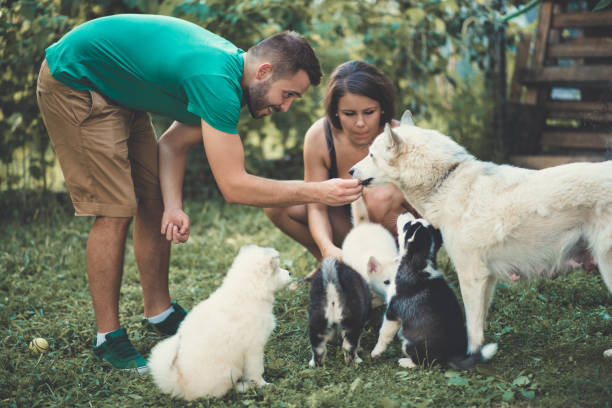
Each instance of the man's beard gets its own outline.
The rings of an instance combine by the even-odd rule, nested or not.
[[[260,111],[269,107],[270,103],[267,99],[267,94],[272,82],[269,78],[265,82],[252,85],[246,88],[244,92],[247,105],[250,113],[253,118],[259,118],[263,116]]]

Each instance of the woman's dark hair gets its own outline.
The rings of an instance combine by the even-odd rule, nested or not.
[[[391,121],[395,113],[395,89],[393,84],[382,72],[372,65],[363,61],[353,60],[344,63],[338,66],[333,72],[328,82],[324,101],[326,114],[327,118],[335,128],[342,129],[339,119],[337,115],[339,99],[348,93],[351,93],[368,97],[379,102],[381,109],[380,127]]]

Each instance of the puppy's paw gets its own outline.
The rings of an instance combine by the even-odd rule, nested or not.
[[[257,387],[261,387],[265,386],[272,385],[272,383],[270,383],[262,379],[256,383]]]
[[[236,385],[235,387],[238,392],[243,393],[245,392],[249,389],[250,385],[249,386],[249,381],[239,381]]]
[[[603,356],[606,358],[612,358],[612,349],[608,349],[603,352]]]
[[[371,353],[371,357],[374,358],[374,359],[379,357],[384,352],[384,348],[380,346],[377,344]]]
[[[314,357],[312,358],[311,359],[308,364],[309,364],[310,367],[315,367],[316,365]]]
[[[363,362],[363,360],[358,356],[357,355],[354,361],[355,361],[355,364],[359,364]]]
[[[406,368],[412,368],[416,367],[416,364],[409,358],[402,358],[398,360],[398,363],[401,367]]]

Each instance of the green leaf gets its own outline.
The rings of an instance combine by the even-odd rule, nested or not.
[[[454,385],[464,387],[469,385],[469,384],[468,380],[460,376],[454,376],[450,378],[449,377],[448,384],[450,385]]]
[[[535,392],[531,390],[522,390],[521,393],[525,398],[532,400],[535,398]]]
[[[510,390],[508,390],[503,393],[502,398],[503,400],[508,402],[514,399],[514,392]]]
[[[612,0],[600,0],[594,8],[593,11],[598,11],[602,10],[606,8],[612,4]]]
[[[423,9],[416,7],[412,7],[414,8],[409,8],[405,13],[408,18],[414,25],[418,25],[422,20],[424,20],[427,15],[427,14]]]
[[[525,386],[529,384],[530,383],[530,379],[526,376],[520,376],[516,378],[515,378],[513,382],[513,385],[520,386]]]

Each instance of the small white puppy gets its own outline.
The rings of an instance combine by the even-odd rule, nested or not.
[[[175,335],[164,340],[153,348],[148,364],[155,383],[164,393],[190,400],[202,397],[221,397],[234,385],[238,391],[244,391],[251,385],[262,386],[268,384],[262,377],[264,369],[264,347],[275,326],[273,311],[274,293],[288,284],[291,279],[288,271],[279,267],[279,253],[274,249],[249,245],[241,248],[222,284],[209,298],[201,302],[188,313]]]
[[[369,221],[368,211],[362,197],[351,203],[351,209],[354,227],[349,231],[342,245],[342,261],[357,271],[368,283],[373,293],[372,307],[383,305],[387,290],[394,279],[398,264],[398,251],[396,241],[392,234],[380,224]]]

